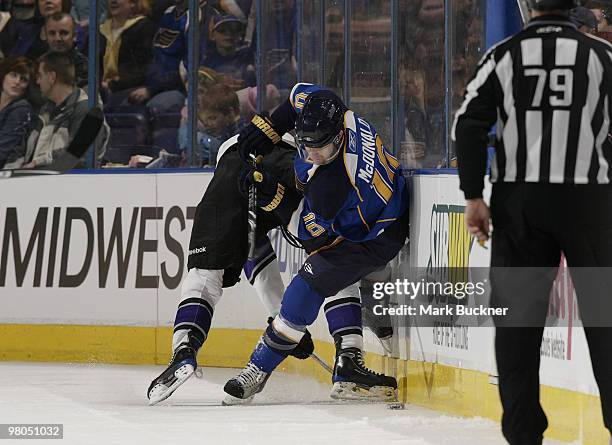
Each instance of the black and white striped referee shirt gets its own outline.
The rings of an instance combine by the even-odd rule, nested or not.
[[[457,112],[452,132],[456,145],[461,185],[467,199],[481,197],[486,173],[488,131],[497,123],[497,140],[495,156],[491,164],[491,182],[524,182],[586,184],[607,184],[612,182],[612,144],[609,136],[612,105],[612,46],[607,42],[582,33],[564,16],[544,16],[531,20],[524,30],[491,48],[479,63],[476,74],[467,86],[464,103]]]

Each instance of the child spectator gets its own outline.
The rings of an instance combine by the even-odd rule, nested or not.
[[[236,84],[234,88],[237,90],[246,87],[256,85],[256,78],[254,56],[252,48],[244,45],[244,37],[246,25],[243,21],[232,15],[226,14],[217,14],[213,19],[211,24],[210,41],[213,43],[207,47],[204,59],[201,64],[226,75],[236,80]]]
[[[199,155],[203,165],[215,166],[217,152],[221,144],[239,131],[248,123],[240,118],[240,107],[237,95],[230,87],[222,84],[217,84],[207,88],[198,90],[198,125],[197,140],[199,144]],[[181,150],[190,151],[187,145],[187,128],[186,124],[179,129],[179,145]]]
[[[214,70],[204,67],[200,67],[198,70],[198,91],[197,95],[198,99],[201,95],[205,95],[208,90],[213,86],[222,82],[222,76]],[[181,127],[187,125],[188,114],[187,99],[185,97],[184,104],[181,110]],[[185,90],[188,91],[188,81],[186,69],[182,63],[180,66],[180,74]]]
[[[31,126],[33,110],[26,97],[29,84],[33,74],[31,61],[24,57],[10,57],[0,62],[0,168],[3,168],[9,157],[19,147],[23,145]]]

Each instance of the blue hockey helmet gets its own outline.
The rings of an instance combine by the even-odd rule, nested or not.
[[[320,165],[327,164],[336,158],[339,152],[343,138],[344,120],[344,115],[347,109],[339,97],[329,90],[320,90],[309,95],[304,103],[302,110],[298,115],[296,122],[296,143],[300,156],[308,162]]]
[[[296,137],[298,144],[307,147],[316,148],[320,148],[332,142],[344,127],[344,114],[347,109],[339,97],[332,92],[327,90],[320,90],[309,95],[306,100],[302,110],[299,114],[296,121]]]

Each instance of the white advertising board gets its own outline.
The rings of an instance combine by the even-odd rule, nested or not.
[[[0,182],[0,194],[3,198],[0,210],[0,231],[2,235],[0,249],[0,323],[31,323],[144,326],[171,326],[180,296],[180,285],[186,270],[186,252],[193,221],[194,210],[211,178],[211,173],[175,174],[84,174],[12,180]],[[215,311],[215,327],[258,328],[265,324],[266,315],[251,287],[243,281],[228,291]]]
[[[212,173],[82,174],[0,181],[0,323],[31,324],[66,324],[144,326],[171,326],[180,296],[180,285],[186,271],[186,253],[195,208],[211,178]],[[457,177],[452,175],[426,175],[413,177],[409,263],[412,267],[487,266],[490,251],[481,248],[465,235],[462,214],[465,203],[459,190]],[[460,326],[460,319],[455,326],[411,327],[408,337],[405,329],[398,329],[401,358],[406,356],[408,342],[410,358],[494,373],[493,328]],[[542,349],[542,384],[597,394],[583,331],[578,322],[570,327],[547,328]],[[266,314],[254,291],[243,279],[238,285],[226,291],[215,313],[214,327],[261,329],[265,324]],[[277,233],[272,237],[284,279],[287,284],[304,261],[305,253],[290,246]],[[560,317],[561,322],[574,304],[573,289],[559,288],[560,301],[565,305]],[[320,317],[312,330],[314,337],[330,341],[324,317]],[[380,345],[367,333],[366,349],[381,353]]]
[[[412,268],[441,267],[488,267],[490,258],[490,249],[483,249],[468,234],[463,221],[465,201],[459,187],[459,181],[457,175],[422,175],[413,177],[412,187],[410,264]],[[551,313],[555,313],[556,317],[549,317],[548,324],[553,325],[555,318],[560,327],[546,327],[541,350],[541,384],[593,394],[598,394],[591,367],[584,331],[576,318],[576,303],[575,294],[567,273],[561,270],[554,291],[556,298],[551,306]],[[459,317],[453,326],[445,325],[434,327],[412,327],[410,334],[410,357],[415,360],[423,360],[496,374],[494,355],[494,329],[489,327],[474,327],[473,319],[470,328]],[[487,181],[484,197],[488,200],[491,188]]]

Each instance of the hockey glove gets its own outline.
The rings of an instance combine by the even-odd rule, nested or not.
[[[312,340],[310,332],[306,329],[300,341],[295,348],[288,354],[300,360],[304,360],[310,357],[310,356],[314,351],[314,344]],[[274,317],[268,317],[268,324],[272,323]]]
[[[272,175],[258,170],[253,166],[244,168],[239,175],[239,188],[242,195],[247,197],[249,188],[253,183],[257,188],[257,204],[263,211],[273,211],[279,206],[285,195],[286,187],[278,182],[276,178]]]
[[[273,123],[267,115],[255,115],[252,120],[245,128],[240,131],[237,144],[237,149],[240,156],[244,162],[249,163],[249,154],[252,153],[256,155],[264,155],[270,152],[277,143],[282,139],[273,126]]]

